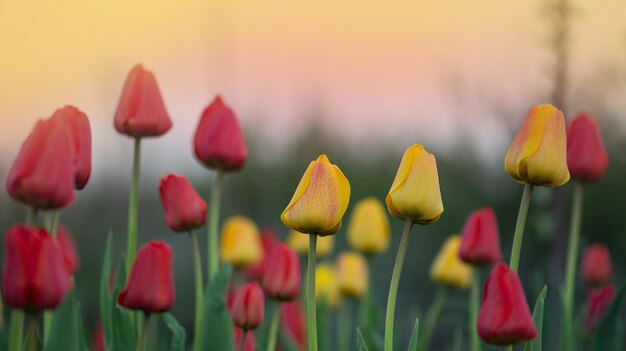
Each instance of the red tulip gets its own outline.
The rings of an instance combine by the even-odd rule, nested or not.
[[[582,113],[570,121],[568,128],[567,139],[567,162],[571,177],[589,181],[598,181],[603,177],[608,167],[609,160],[604,145],[603,140],[596,122],[591,116],[585,113]]]
[[[477,324],[478,333],[485,342],[495,345],[505,345],[532,340],[537,336],[537,331],[533,323],[529,309],[519,277],[503,263],[498,263],[494,268],[487,279],[483,290],[482,303],[479,313]]]
[[[117,300],[120,305],[129,309],[137,310],[141,310],[147,313],[157,313],[167,311],[171,309],[175,300],[175,295],[172,270],[172,254],[170,245],[162,241],[152,241],[142,247],[137,254],[124,290],[119,295]]]
[[[287,302],[281,304],[281,317],[283,329],[299,347],[301,350],[306,344],[306,325],[305,323],[306,319],[304,313],[298,300]]]
[[[85,113],[72,106],[66,106],[54,112],[50,120],[56,120],[68,129],[71,140],[75,170],[75,185],[76,189],[82,189],[86,186],[91,174],[91,133],[89,121]]]
[[[219,95],[213,101],[203,112],[194,136],[194,149],[197,159],[207,167],[213,169],[220,169],[224,171],[232,171],[242,168],[247,157],[247,149],[243,135],[235,114],[233,110],[223,102]]]
[[[299,258],[296,252],[283,243],[279,243],[275,247],[271,254],[267,268],[263,278],[263,287],[264,291],[268,297],[281,301],[290,301],[295,299],[300,295],[301,274]]]
[[[267,229],[262,229],[260,233],[261,243],[263,250],[263,259],[259,263],[251,265],[245,268],[246,274],[250,279],[255,280],[262,280],[270,259],[270,255],[272,252],[274,247],[279,240],[278,235],[274,230],[270,228],[265,228]]]
[[[92,350],[97,351],[105,351],[106,349],[106,342],[104,332],[102,325],[98,324],[98,325],[93,331],[91,339],[91,346]]]
[[[56,235],[57,241],[62,254],[65,265],[69,275],[72,276],[77,270],[79,266],[80,262],[79,256],[74,242],[69,232],[65,226],[60,225],[57,230]]]
[[[120,133],[133,137],[142,137],[159,136],[164,134],[172,127],[172,123],[166,109],[156,79],[152,72],[146,70],[139,64],[134,67],[127,76],[116,113],[114,122],[116,130]]]
[[[32,227],[17,225],[10,228],[5,237],[5,251],[2,278],[2,295],[6,304],[13,308],[35,311],[57,307],[63,300],[71,288],[71,283],[59,248],[53,237],[43,230]]]
[[[612,274],[611,261],[608,249],[604,244],[594,244],[587,247],[583,255],[581,268],[584,281],[591,286],[600,286],[609,282],[611,278]]]
[[[239,327],[245,330],[255,329],[262,323],[264,312],[264,299],[263,292],[258,283],[254,282],[242,286],[236,291],[232,309],[232,315],[234,324]]]
[[[161,179],[159,190],[162,204],[164,209],[165,222],[174,232],[189,231],[195,229],[205,224],[207,212],[207,204],[198,194],[193,187],[185,177],[170,174],[165,178]]]
[[[602,317],[614,298],[615,292],[614,288],[610,284],[598,290],[589,290],[588,295],[588,303],[585,315],[585,327],[587,331],[592,331],[596,326],[598,322]]]
[[[71,203],[74,199],[75,172],[73,150],[68,130],[57,119],[39,120],[34,128],[22,145],[21,149],[10,170],[7,178],[6,187],[9,194],[15,199],[27,205],[44,209],[55,209],[63,207]]]
[[[495,213],[492,208],[483,208],[473,212],[466,221],[462,230],[462,243],[460,249],[460,258],[469,264],[492,265],[503,260],[500,246],[498,225]]]
[[[256,351],[256,340],[253,332],[247,332],[245,338],[243,351]],[[240,346],[241,344],[241,340],[243,332],[242,328],[234,327],[234,340],[235,350],[242,350]]]

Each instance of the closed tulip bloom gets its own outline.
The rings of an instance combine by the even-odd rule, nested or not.
[[[256,351],[256,341],[254,333],[249,332],[245,334],[244,346],[242,350],[241,345],[241,340],[244,332],[241,328],[235,327],[233,335],[234,335],[234,346],[235,346],[234,350],[252,351]]]
[[[594,118],[585,113],[582,113],[570,121],[567,133],[567,164],[572,177],[588,181],[598,181],[603,177],[608,167],[609,161],[607,153],[597,124]]]
[[[69,105],[55,111],[51,119],[57,121],[67,127],[70,135],[75,169],[75,185],[76,189],[82,189],[86,186],[91,174],[91,133],[90,124],[86,114],[75,107]]]
[[[537,331],[533,323],[529,309],[519,277],[503,263],[498,263],[493,269],[486,281],[483,290],[482,302],[477,323],[478,334],[487,343],[495,345],[505,345],[532,340],[537,337]]]
[[[270,260],[271,254],[274,249],[275,245],[279,242],[279,236],[273,229],[269,228],[265,228],[260,231],[261,244],[263,252],[263,259],[257,263],[249,266],[246,269],[246,274],[250,279],[257,280],[262,280],[264,275],[266,271]]]
[[[172,308],[175,301],[175,294],[172,267],[172,253],[170,245],[162,241],[152,241],[141,247],[135,259],[125,288],[118,296],[117,300],[120,305],[126,308],[136,310],[140,310],[146,313],[158,313],[168,311]]]
[[[203,112],[201,118],[194,135],[194,150],[196,158],[207,167],[211,169],[218,169],[224,171],[234,171],[242,168],[246,160],[248,153],[244,137],[234,111],[227,105],[224,102],[220,96],[216,96],[209,106]]]
[[[585,327],[587,331],[593,331],[613,300],[615,293],[613,286],[608,285],[597,290],[589,289],[588,296],[588,302],[585,317]]]
[[[280,307],[281,309],[281,313],[282,329],[301,350],[306,346],[306,317],[299,300],[295,300],[290,302],[282,303]]]
[[[248,218],[241,216],[234,216],[229,218],[224,222],[221,239],[221,257],[223,261],[231,264],[236,267],[245,267],[260,262],[263,258],[263,251],[257,226]]]
[[[164,216],[165,222],[169,228],[176,232],[190,231],[204,225],[206,221],[207,209],[207,204],[198,194],[186,178],[178,175],[171,174],[161,179],[159,190],[161,200],[164,210]]]
[[[316,302],[324,301],[329,307],[334,308],[338,307],[341,301],[341,297],[339,287],[336,271],[332,265],[325,263],[317,265],[315,277],[315,290]]]
[[[422,145],[416,144],[406,149],[390,190],[386,198],[386,202],[389,212],[397,218],[421,224],[428,224],[438,221],[444,209],[441,197],[435,156],[426,151]]]
[[[33,311],[55,308],[60,305],[71,288],[71,282],[60,250],[54,238],[43,230],[32,227],[17,225],[9,229],[5,237],[5,250],[2,277],[2,296],[6,304],[12,308]]]
[[[466,221],[463,227],[461,235],[462,238],[460,250],[460,256],[462,260],[470,264],[483,265],[492,265],[503,260],[500,245],[498,224],[495,213],[492,208],[483,208],[473,212]]]
[[[286,241],[288,246],[295,250],[299,255],[304,256],[308,256],[309,235],[305,234],[292,230],[288,236]],[[332,253],[334,246],[334,236],[328,236],[318,237],[316,244],[316,256],[318,258],[327,256]]]
[[[548,187],[560,186],[568,182],[570,178],[567,163],[567,144],[565,124],[563,113],[553,105],[537,105],[530,110],[507,152],[505,160],[505,170],[511,178],[519,182]]]
[[[70,276],[74,275],[78,268],[80,264],[80,260],[76,246],[68,229],[63,225],[59,225],[56,234],[56,238],[60,249],[62,254],[64,263]]]
[[[245,330],[255,329],[260,326],[264,315],[264,297],[262,289],[256,281],[242,286],[236,291],[231,314],[232,312],[233,321],[236,326]]]
[[[343,296],[354,298],[359,298],[364,295],[368,287],[368,266],[366,261],[361,254],[354,252],[344,252],[337,258],[337,270],[339,289]]]
[[[591,286],[600,286],[609,282],[611,278],[612,274],[611,258],[607,246],[602,244],[594,244],[587,247],[583,255],[581,268],[584,281]]]
[[[367,197],[357,203],[351,215],[347,233],[347,238],[348,242],[353,248],[366,254],[379,254],[384,252],[389,248],[390,234],[390,227],[387,215],[383,206],[379,200],[373,197]]]
[[[300,263],[296,252],[283,243],[279,243],[274,248],[270,255],[267,267],[263,279],[263,289],[268,297],[274,299],[281,301],[290,301],[295,299],[300,295],[301,276]]]
[[[459,251],[461,244],[461,237],[457,235],[453,235],[447,239],[432,264],[430,272],[431,279],[440,284],[462,289],[468,288],[471,282],[473,271],[471,265],[463,262],[459,256]]]
[[[134,137],[150,137],[163,135],[172,127],[172,123],[166,109],[157,82],[153,73],[144,69],[143,65],[137,64],[129,73],[125,82],[115,116],[114,124],[116,129],[119,133]]]
[[[317,160],[311,162],[305,172],[290,202],[281,215],[281,220],[287,227],[302,233],[324,236],[334,234],[340,229],[343,215],[347,208],[350,196],[350,185],[347,179],[338,167],[330,163],[326,155],[320,155]]]
[[[105,337],[103,328],[101,324],[98,324],[96,328],[93,331],[91,337],[91,349],[94,351],[106,351],[106,339]]]

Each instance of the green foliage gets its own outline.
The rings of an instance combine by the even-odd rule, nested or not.
[[[185,351],[186,332],[184,328],[181,326],[173,315],[169,313],[163,313],[162,316],[164,322],[168,328],[169,328],[173,335],[170,350],[173,351]]]
[[[112,343],[108,344],[111,351],[130,350],[136,346],[138,335],[138,325],[135,319],[137,315],[130,311],[119,306],[116,301],[111,302],[112,338]],[[117,275],[113,290],[112,296],[118,296],[119,292],[123,289],[126,279],[125,258],[122,257],[118,266]]]
[[[68,295],[68,296],[60,308],[57,309],[54,317],[49,340],[44,346],[43,351],[50,351],[61,350],[68,351],[85,351],[85,342],[81,338],[80,324],[83,322],[79,315],[80,309],[76,301],[74,291]]]
[[[526,343],[524,350],[527,351],[542,351],[542,331],[544,316],[544,301],[547,294],[547,286],[544,285],[537,298],[535,304],[532,317],[538,333],[538,335],[536,339]]]
[[[593,350],[598,351],[615,351],[619,349],[619,339],[621,332],[618,327],[618,323],[616,321],[622,300],[626,294],[626,283],[621,288],[601,320],[598,325],[593,341]]]
[[[415,324],[412,333],[408,350],[411,351],[417,351],[418,345],[419,324],[419,319],[416,318]]]
[[[281,350],[286,351],[298,351],[299,349],[291,338],[291,337],[286,334],[283,330],[279,330],[279,332],[278,336],[280,341],[281,349]],[[275,351],[273,350],[266,350],[269,351]]]
[[[359,327],[358,326],[356,330],[357,338],[357,350],[360,351],[368,351],[363,335]]]
[[[325,299],[321,299],[317,304],[317,328],[318,350],[323,351],[330,351],[335,349],[331,345],[331,333],[330,326],[331,328],[330,317],[330,310],[328,304]]]
[[[227,264],[222,264],[218,272],[214,278],[209,284],[208,290],[206,290],[204,311],[205,331],[201,350],[208,351],[233,351],[234,347],[233,324],[226,305],[226,295],[231,279],[233,272],[232,267]]]
[[[108,232],[107,241],[104,257],[104,261],[102,265],[99,296],[100,308],[100,316],[107,345],[111,345],[110,341],[112,340],[112,323],[111,314],[112,310],[111,303],[112,298],[109,292],[109,286],[111,275],[113,256],[113,239],[112,232]]]

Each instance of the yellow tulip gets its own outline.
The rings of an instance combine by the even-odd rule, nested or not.
[[[317,266],[315,277],[315,294],[317,302],[325,301],[330,308],[338,307],[341,301],[341,297],[335,269],[331,264],[323,263]]]
[[[337,270],[340,292],[345,296],[355,298],[359,298],[366,292],[368,285],[368,266],[366,261],[362,255],[356,252],[344,252],[337,258]]]
[[[317,160],[310,163],[303,176],[290,202],[281,215],[282,222],[291,229],[304,233],[322,236],[334,234],[340,229],[343,215],[347,208],[350,196],[350,185],[347,179],[338,167],[330,163],[326,155],[320,155]]]
[[[563,114],[560,110],[551,105],[537,105],[530,110],[512,143],[506,155],[505,162],[505,170],[511,178],[519,182],[549,187],[555,187],[567,183],[570,178],[567,162],[567,150],[566,129]]]
[[[304,256],[308,256],[309,235],[298,232],[292,230],[287,238],[287,245],[296,251],[299,255]],[[329,255],[333,251],[334,243],[334,236],[326,236],[322,237],[318,237],[317,241],[316,252],[316,257],[323,257]]]
[[[390,227],[387,215],[381,202],[377,199],[373,197],[368,197],[357,203],[351,215],[347,233],[347,239],[349,244],[355,249],[367,254],[376,254],[385,252],[388,248],[390,239]]]
[[[433,262],[430,272],[430,275],[433,280],[440,284],[452,286],[460,289],[464,289],[468,288],[471,282],[473,271],[472,266],[461,260],[459,254],[461,243],[461,237],[458,235],[453,235],[447,239]]]
[[[229,218],[224,222],[221,237],[221,259],[225,262],[229,263],[236,267],[243,267],[257,263],[261,261],[263,257],[263,251],[258,229],[256,225],[248,218],[241,216],[234,216]]]
[[[421,224],[428,224],[438,221],[443,211],[443,205],[441,197],[435,156],[426,151],[422,145],[416,144],[407,149],[404,154],[390,190],[386,198],[386,202],[388,209],[393,216],[403,220],[409,220]]]

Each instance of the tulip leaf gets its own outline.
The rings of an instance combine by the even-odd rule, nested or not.
[[[109,290],[111,275],[113,255],[113,239],[112,232],[108,233],[107,241],[102,268],[100,284],[100,294],[99,298],[100,302],[100,306],[101,322],[104,330],[105,340],[109,341],[112,340],[112,327],[111,314],[112,310],[111,305],[111,295]]]
[[[321,299],[317,304],[317,334],[318,344],[319,350],[323,351],[327,351],[331,350],[330,329],[330,311],[327,299]]]
[[[173,351],[184,351],[185,349],[186,332],[185,330],[171,313],[164,313],[162,316],[165,324],[169,328],[173,335],[170,350]]]
[[[416,351],[418,347],[418,343],[419,325],[419,320],[417,317],[416,319],[412,333],[410,340],[408,351]]]
[[[86,341],[86,337],[82,315],[82,311],[80,303],[77,303],[76,310],[76,317],[78,329],[78,334],[77,332],[78,340],[78,345],[80,350],[85,351],[89,351],[90,349],[87,344]]]
[[[217,274],[210,283],[206,292],[204,310],[205,332],[203,336],[202,350],[207,351],[232,351],[234,348],[234,341],[232,320],[226,305],[226,295],[232,276],[232,267],[227,264],[222,264]]]
[[[357,340],[357,350],[360,351],[368,351],[364,338],[359,327],[358,326],[356,330]]]
[[[43,351],[52,351],[56,350],[73,351],[81,351],[79,340],[79,330],[77,318],[77,304],[75,300],[74,292],[71,292],[66,298],[62,305],[56,310],[53,321],[50,333],[50,337],[44,346]]]
[[[112,343],[110,343],[113,351],[132,350],[135,346],[137,342],[137,338],[138,334],[137,329],[137,324],[134,317],[133,312],[123,308],[118,305],[115,298],[123,288],[126,281],[125,257],[122,257],[118,266],[117,275],[113,289],[111,307]]]
[[[533,341],[526,342],[524,350],[527,351],[542,351],[542,331],[544,315],[544,304],[545,298],[547,294],[547,286],[545,285],[537,297],[533,311],[532,318],[538,333],[537,337]]]
[[[462,351],[463,343],[463,337],[462,328],[458,327],[457,327],[455,331],[453,344],[452,351]]]
[[[617,339],[620,333],[618,333],[618,323],[616,323],[616,318],[620,308],[621,303],[626,293],[626,283],[619,290],[613,301],[608,308],[598,324],[597,330],[593,340],[593,350],[598,351],[606,351],[617,350]]]
[[[296,344],[289,335],[282,330],[280,330],[279,333],[279,337],[281,348],[281,350],[286,351],[298,351],[299,349],[300,348],[296,346]],[[275,351],[273,350],[265,350],[268,351]]]

